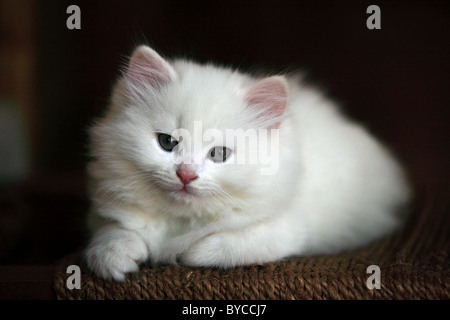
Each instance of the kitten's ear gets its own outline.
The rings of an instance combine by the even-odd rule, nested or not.
[[[176,76],[175,72],[169,63],[163,59],[160,55],[148,46],[140,46],[133,52],[128,65],[125,71],[125,77],[135,85],[139,86],[145,84],[149,84],[156,87],[159,87],[174,80]]]
[[[286,108],[288,96],[288,85],[286,79],[281,76],[271,76],[273,77],[268,77],[261,80],[249,88],[245,96],[245,100],[248,106],[257,112],[259,117],[263,116],[265,118],[279,118],[284,112]]]

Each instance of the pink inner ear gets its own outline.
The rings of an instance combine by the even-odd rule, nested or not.
[[[173,80],[175,74],[171,66],[153,50],[146,46],[139,46],[134,52],[130,60],[128,67],[126,71],[126,75],[134,85],[139,85],[143,83],[148,83],[154,86],[159,86]]]
[[[275,116],[279,116],[283,114],[285,110],[286,106],[288,93],[286,80],[280,76],[273,76],[262,80],[257,83],[250,88],[245,97],[246,102],[251,106],[256,106],[258,109],[261,108]]]

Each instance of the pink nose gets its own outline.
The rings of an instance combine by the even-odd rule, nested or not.
[[[185,166],[180,166],[177,171],[176,173],[181,182],[185,185],[189,184],[192,181],[198,178],[198,177],[195,171],[190,168],[184,167]]]

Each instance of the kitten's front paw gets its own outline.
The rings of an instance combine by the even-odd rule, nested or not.
[[[148,250],[143,240],[136,234],[130,231],[122,229],[115,229],[110,228],[99,230],[86,250],[85,257],[89,268],[98,276],[104,279],[113,279],[117,281],[124,281],[127,273],[139,271],[139,263],[146,261],[148,257]]]

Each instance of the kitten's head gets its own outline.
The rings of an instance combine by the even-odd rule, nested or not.
[[[271,160],[278,156],[275,143],[271,143],[281,122],[286,107],[288,90],[286,80],[280,76],[256,79],[231,70],[208,65],[200,65],[182,60],[166,61],[149,47],[140,46],[134,52],[113,92],[111,107],[107,116],[109,129],[105,131],[104,139],[114,139],[114,154],[123,161],[128,162],[145,177],[149,192],[159,192],[170,201],[200,206],[216,202],[238,208],[241,200],[258,195],[256,187],[265,184],[260,159],[264,146],[271,149]],[[262,134],[265,145],[260,142]]]

